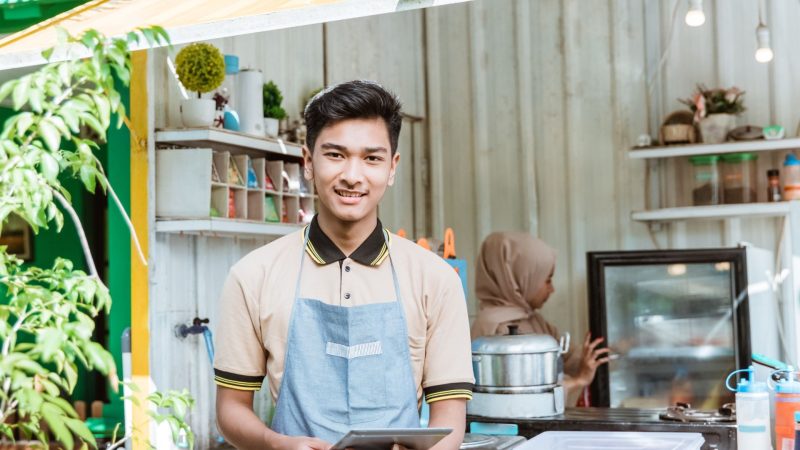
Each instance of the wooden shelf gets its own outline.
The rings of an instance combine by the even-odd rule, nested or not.
[[[199,219],[163,219],[159,218],[156,222],[156,232],[165,233],[193,234],[219,236],[242,237],[279,237],[301,229],[305,225],[301,224],[265,223],[250,221],[217,218]]]
[[[749,141],[727,142],[720,144],[700,144],[639,148],[633,148],[628,153],[629,158],[634,159],[647,159],[715,154],[770,151],[800,148],[800,138],[788,138],[790,139],[772,140],[761,140]]]
[[[694,220],[717,220],[735,218],[778,217],[789,215],[800,207],[800,202],[755,203],[705,206],[667,208],[655,210],[632,212],[632,220],[643,222],[660,222]]]
[[[157,143],[178,145],[188,147],[207,147],[212,148],[216,151],[228,151],[234,154],[248,154],[255,157],[276,156],[288,156],[296,158],[302,157],[302,147],[293,143],[284,143],[283,149],[278,140],[215,128],[185,128],[181,129],[166,129],[156,131],[155,138]]]

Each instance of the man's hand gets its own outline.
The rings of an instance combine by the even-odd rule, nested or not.
[[[595,376],[597,368],[601,365],[607,363],[609,360],[608,354],[611,350],[607,348],[596,348],[605,340],[602,336],[591,341],[591,335],[588,331],[583,342],[579,373],[573,377],[575,384],[581,387],[587,386],[591,383]]]
[[[268,428],[253,412],[253,391],[241,391],[217,386],[217,421],[219,429],[228,442],[240,450],[329,450],[332,445],[322,440],[308,437],[293,437],[280,434]]]
[[[274,446],[275,450],[329,450],[333,445],[320,439],[308,437],[302,437],[284,436],[282,435],[277,441]]]

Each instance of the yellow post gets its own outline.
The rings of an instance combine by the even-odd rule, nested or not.
[[[133,68],[130,87],[131,141],[130,164],[130,216],[144,255],[148,255],[148,236],[149,232],[148,215],[148,147],[147,143],[148,129],[147,56],[147,50],[132,53]],[[150,419],[147,413],[148,406],[145,399],[150,391],[149,350],[149,294],[148,269],[139,258],[137,251],[132,241],[131,246],[131,322],[132,381],[139,387],[138,400],[133,406],[133,450],[147,449],[150,435]]]

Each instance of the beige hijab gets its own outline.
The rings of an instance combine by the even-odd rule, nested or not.
[[[508,331],[505,325],[512,323],[518,324],[520,333],[547,333],[558,339],[556,328],[548,323],[536,310],[540,308],[546,299],[535,297],[540,288],[547,280],[555,265],[555,251],[541,240],[522,232],[498,232],[490,235],[484,240],[476,266],[476,294],[479,300],[479,314],[471,329],[472,338],[489,335],[504,334]]]

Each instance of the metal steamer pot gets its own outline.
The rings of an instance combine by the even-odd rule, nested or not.
[[[560,342],[549,335],[535,334],[520,335],[516,333],[516,325],[509,327],[510,335],[488,336],[475,339],[472,344],[472,361],[475,380],[475,392],[499,394],[530,394],[549,391],[562,384],[563,364],[561,356],[569,347],[569,334],[562,337]]]

